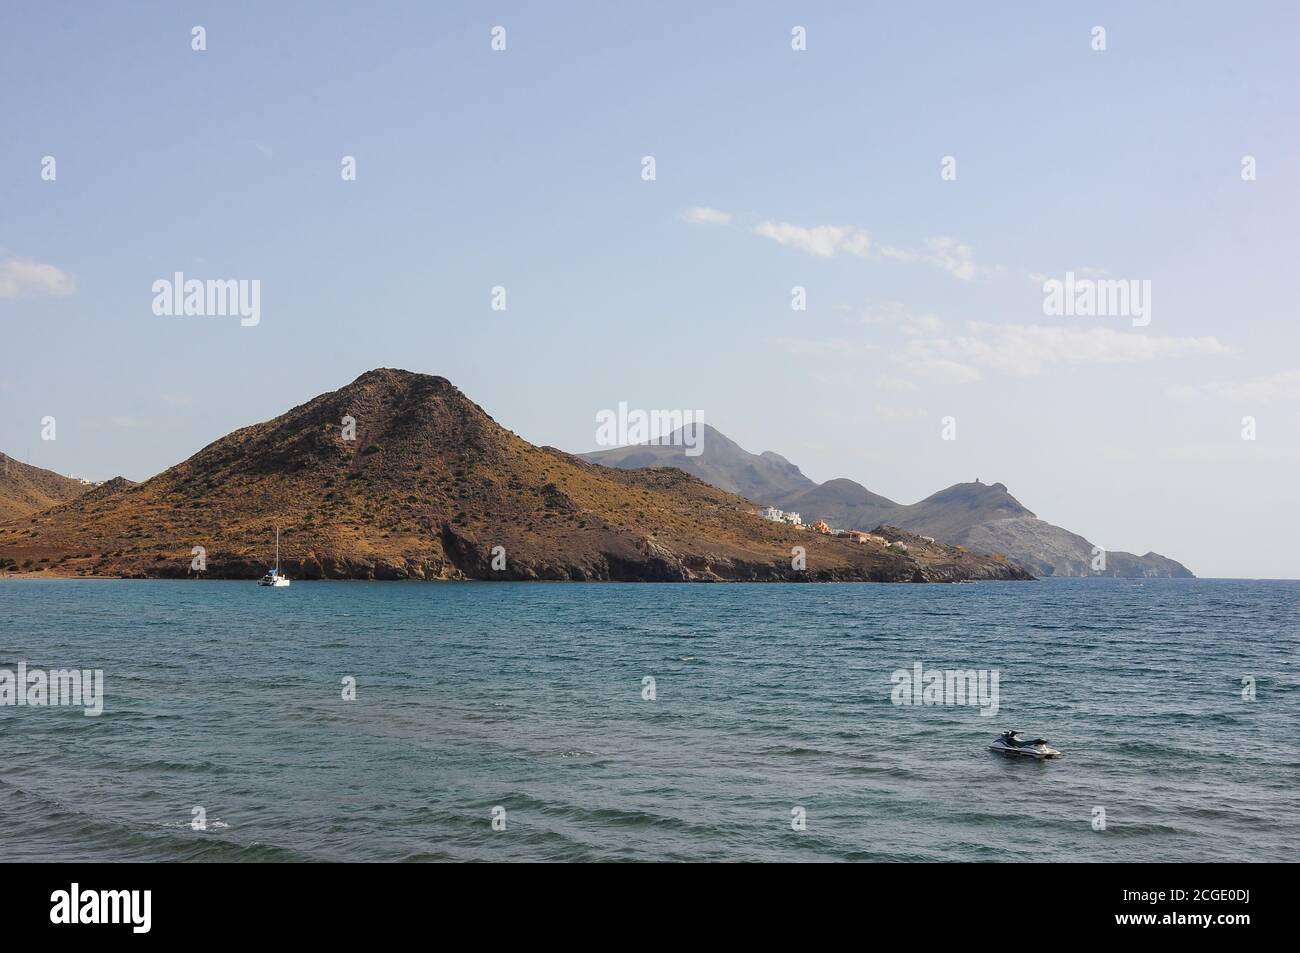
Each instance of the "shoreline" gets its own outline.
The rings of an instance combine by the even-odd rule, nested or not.
[[[536,579],[418,578],[393,579],[344,577],[334,578],[290,579],[293,584],[325,582],[333,583],[430,584],[487,584],[492,585],[513,584],[666,585],[826,585],[911,586],[929,585],[952,586],[981,583],[1021,583],[1042,581],[1037,577],[1029,578],[933,580],[787,579],[761,580],[733,579],[652,579],[630,580],[608,579]],[[0,574],[0,581],[14,580],[21,581],[74,581],[79,580],[141,582],[233,583],[256,583],[259,577],[226,577],[188,578],[182,577],[60,574],[47,572]]]
[[[706,584],[733,585],[840,585],[905,586],[928,585],[951,586],[971,584],[1068,581],[1127,582],[1176,582],[1182,584],[1202,582],[1237,582],[1300,583],[1300,578],[1282,577],[1130,577],[1098,576],[1043,576],[1030,579],[979,579],[917,583],[908,581],[826,580],[642,580],[502,579],[498,580],[470,578],[448,579],[439,578],[429,579],[365,579],[355,578],[293,579],[294,583],[422,583],[551,584],[618,584],[685,585]],[[112,581],[139,582],[256,583],[256,577],[239,578],[229,577],[187,578],[158,576],[138,577],[115,575],[65,574],[46,572],[0,573],[0,581]]]

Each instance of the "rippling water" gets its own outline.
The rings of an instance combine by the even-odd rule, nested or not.
[[[295,583],[290,590],[263,590],[250,583],[0,580],[0,667],[99,668],[106,672],[105,714],[93,719],[76,709],[0,707],[0,819],[6,859],[167,860],[1012,860],[1153,861],[1294,859],[1300,851],[1300,680],[1297,676],[1300,583],[1197,580],[1075,580],[951,586]],[[973,707],[903,707],[891,703],[891,673],[922,661],[928,668],[998,670],[1001,711],[990,719]],[[1012,761],[985,748],[1007,726],[1046,736],[1066,754],[1059,762]],[[190,830],[192,807],[205,808],[208,830]],[[357,678],[357,700],[342,700],[344,676]],[[1257,679],[1257,698],[1242,700],[1242,677]],[[806,810],[807,831],[791,830],[793,808]],[[505,831],[493,831],[491,810],[505,808]],[[643,677],[655,678],[656,699],[643,701]],[[1105,808],[1106,831],[1093,830],[1094,808]]]

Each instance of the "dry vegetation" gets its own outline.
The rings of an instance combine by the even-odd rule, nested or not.
[[[954,581],[965,578],[1028,578],[1021,569],[893,531],[909,545],[905,554],[764,522],[751,513],[752,504],[676,470],[611,470],[553,449],[535,447],[501,427],[443,378],[381,368],[270,421],[238,430],[138,486],[115,481],[51,509],[0,525],[0,567],[62,575],[190,576],[193,546],[204,546],[209,577],[251,578],[262,574],[272,557],[275,526],[282,531],[282,566],[293,578],[550,579],[595,580],[791,580]],[[791,570],[791,547],[807,549],[807,572]],[[506,548],[506,571],[491,569],[493,546]],[[356,418],[356,440],[342,439],[343,417]]]

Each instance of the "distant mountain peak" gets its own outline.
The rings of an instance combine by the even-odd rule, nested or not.
[[[1012,516],[1034,517],[1033,513],[1010,494],[1006,486],[1001,483],[986,484],[978,481],[955,484],[933,494],[915,505],[919,507],[929,504],[958,504],[973,509],[977,508],[986,511],[988,519],[1014,517]]]
[[[903,505],[874,493],[852,479],[838,478],[817,484],[802,474],[799,468],[774,451],[751,454],[709,426],[702,456],[686,458],[679,448],[625,448],[586,455],[586,460],[621,468],[676,466],[720,488],[735,492],[761,504],[799,513],[805,524],[821,518],[835,528],[864,530],[885,523],[952,544],[966,545],[974,551],[1006,556],[1031,566],[1043,574],[1093,575],[1093,545],[1085,538],[1043,521],[1016,499],[1002,482],[986,483],[980,478],[949,486],[916,503]],[[1109,552],[1107,575],[1191,576],[1182,565],[1152,552],[1143,557]]]
[[[676,467],[714,486],[758,502],[768,502],[773,493],[786,493],[813,487],[815,483],[782,456],[770,451],[760,454],[752,454],[711,425],[704,424],[698,453],[689,453],[681,429],[666,438],[645,443],[582,454],[582,460],[619,469],[634,469],[650,467]]]

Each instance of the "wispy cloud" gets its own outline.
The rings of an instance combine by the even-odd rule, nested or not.
[[[931,383],[961,385],[981,380],[983,376],[978,368],[950,359],[938,357],[924,351],[911,350],[913,352],[904,355],[900,362],[907,370]]]
[[[925,249],[920,256],[922,260],[949,273],[960,280],[969,281],[975,279],[980,273],[973,259],[973,253],[970,246],[950,237],[941,236],[925,239]]]
[[[928,412],[923,408],[915,406],[901,407],[877,403],[872,406],[872,413],[881,419],[893,421],[903,421],[921,418],[927,416]]]
[[[1077,266],[1066,270],[1072,271],[1077,276],[1092,278],[1097,278],[1107,275],[1107,270],[1102,268],[1089,266]],[[1025,276],[1030,283],[1040,286],[1050,280],[1060,280],[1060,276],[1053,276],[1038,272],[1029,272]]]
[[[689,208],[682,213],[683,220],[692,224],[707,224],[722,225],[729,224],[732,220],[732,214],[712,207],[697,206]]]
[[[827,225],[804,226],[788,222],[762,221],[753,229],[754,234],[817,257],[828,258],[843,254],[858,257],[868,261],[891,261],[901,263],[924,263],[940,269],[961,280],[969,281],[1001,269],[977,266],[971,246],[952,237],[942,236],[926,238],[920,248],[912,249],[876,243],[866,230],[852,225]]]
[[[904,348],[900,360],[905,367],[919,374],[942,377],[952,383],[978,379],[980,368],[1010,376],[1023,377],[1041,376],[1056,366],[1130,364],[1180,356],[1226,355],[1231,351],[1213,336],[1199,337],[1158,336],[1098,328],[1083,329],[1029,325],[996,325],[970,321],[967,334],[951,337],[918,338]]]
[[[898,301],[890,301],[882,304],[870,304],[861,308],[856,308],[846,305],[834,305],[833,310],[856,314],[858,322],[869,327],[880,326],[892,327],[909,336],[937,335],[942,332],[944,324],[934,313],[913,311]]]
[[[841,253],[866,258],[870,257],[871,241],[866,232],[853,226],[825,225],[807,227],[782,222],[764,221],[754,228],[755,234],[818,257],[829,258]]]
[[[900,326],[900,330],[906,335],[915,337],[939,334],[943,329],[943,322],[936,316],[932,314],[910,315]]]
[[[1285,371],[1251,380],[1232,382],[1221,381],[1195,385],[1182,385],[1169,388],[1169,395],[1178,399],[1190,399],[1202,397],[1245,403],[1260,404],[1285,400],[1300,401],[1300,371]]]
[[[76,282],[72,276],[53,265],[20,258],[0,259],[0,298],[14,298],[32,296],[70,296],[76,293]]]

